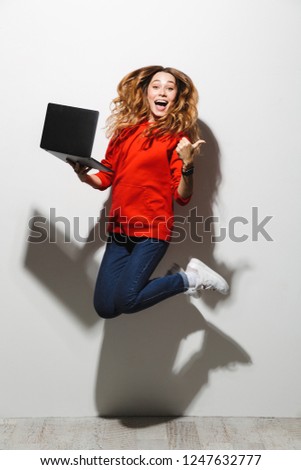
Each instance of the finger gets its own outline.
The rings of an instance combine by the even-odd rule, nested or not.
[[[88,167],[85,166],[78,162],[76,162],[75,169],[75,170],[78,174],[82,174]]]
[[[179,142],[177,146],[177,148],[181,150],[182,149],[190,145],[190,144],[189,142],[185,143],[187,142]]]
[[[71,166],[74,168],[75,167],[75,163],[69,159],[66,159],[66,162]]]
[[[193,144],[192,145],[193,149],[195,149],[199,147],[200,146],[202,146],[200,145],[207,142],[205,140],[201,140],[201,139],[199,140]]]
[[[80,174],[85,174],[91,169],[88,167],[82,167],[80,170]]]

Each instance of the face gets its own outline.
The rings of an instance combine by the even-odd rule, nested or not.
[[[176,79],[172,74],[165,72],[158,72],[152,77],[151,81],[148,86],[147,93],[147,98],[150,108],[150,120],[154,120],[167,114],[170,109],[175,101],[177,93]]]

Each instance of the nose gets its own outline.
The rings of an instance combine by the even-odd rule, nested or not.
[[[161,89],[159,93],[160,96],[166,96],[166,93],[164,89]]]

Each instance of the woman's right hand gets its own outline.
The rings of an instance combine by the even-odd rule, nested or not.
[[[65,161],[71,165],[78,177],[82,182],[86,183],[95,189],[99,189],[98,190],[102,189],[102,184],[101,179],[97,176],[93,174],[88,174],[89,170],[91,170],[92,169],[84,165],[79,164],[78,162],[74,162],[68,159]]]
[[[87,180],[87,173],[89,172],[90,168],[91,167],[84,166],[77,162],[73,162],[72,160],[66,159],[67,163],[71,165],[74,170],[74,171],[82,182],[86,182]]]

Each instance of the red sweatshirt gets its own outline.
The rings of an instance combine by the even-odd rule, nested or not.
[[[148,123],[146,122],[135,127],[124,130],[120,137],[109,142],[105,158],[101,163],[115,171],[111,173],[101,171],[95,174],[102,180],[102,191],[112,185],[112,204],[109,217],[110,221],[106,231],[124,233],[129,236],[142,236],[170,241],[173,225],[173,199],[181,205],[187,204],[191,198],[182,199],[177,190],[181,176],[182,162],[175,150],[178,142],[182,136],[168,136],[151,140],[142,135]]]

